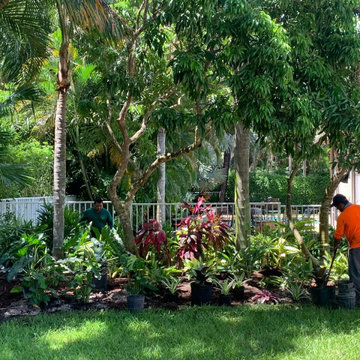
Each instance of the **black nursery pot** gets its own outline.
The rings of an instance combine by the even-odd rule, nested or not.
[[[244,286],[240,286],[242,287],[235,287],[232,291],[233,298],[238,301],[244,299],[244,294],[245,290]]]
[[[225,305],[223,306],[231,306],[231,303],[232,299],[231,295],[227,295],[221,294],[219,298],[219,305],[221,306]]]
[[[93,283],[95,290],[100,291],[106,291],[107,289],[107,273],[103,274],[102,273],[99,279],[98,279],[94,277],[93,279]]]
[[[354,289],[354,285],[351,281],[345,280],[340,280],[338,283],[338,285],[339,293],[343,293],[352,291]]]
[[[317,305],[318,306],[326,306],[331,307],[335,305],[336,303],[335,286],[327,286],[323,287],[314,287],[310,288],[311,297],[313,304]]]
[[[193,305],[197,305],[201,306],[201,305],[210,303],[212,296],[212,285],[209,283],[201,284],[193,282],[192,284],[191,282],[191,304]]]
[[[127,302],[128,310],[132,313],[134,313],[142,311],[144,308],[145,296],[141,294],[134,294],[132,295],[128,295],[127,298]]]

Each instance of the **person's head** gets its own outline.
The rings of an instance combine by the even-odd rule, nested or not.
[[[101,198],[97,198],[96,200],[95,198],[94,204],[94,208],[96,212],[100,212],[102,210],[103,206],[103,200]]]
[[[331,207],[335,206],[341,213],[345,208],[345,207],[348,203],[349,202],[345,196],[341,194],[338,194],[333,197],[333,201],[331,205]]]

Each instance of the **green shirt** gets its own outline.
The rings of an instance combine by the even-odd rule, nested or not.
[[[81,221],[85,221],[92,222],[93,227],[96,227],[100,232],[104,226],[108,224],[111,229],[113,226],[113,220],[111,215],[109,211],[103,208],[98,212],[96,212],[94,208],[90,208],[85,211],[81,219]]]

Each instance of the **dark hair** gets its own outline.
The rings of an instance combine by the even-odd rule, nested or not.
[[[103,203],[103,200],[101,198],[97,198],[94,200],[94,204],[99,203]]]

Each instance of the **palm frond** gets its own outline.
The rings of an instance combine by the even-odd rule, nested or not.
[[[0,62],[1,76],[4,82],[14,81],[23,83],[29,81],[39,72],[44,60],[48,55],[48,46],[49,39],[48,35],[49,29],[49,23],[47,13],[46,0],[8,0],[1,9],[0,14]]]
[[[17,102],[22,101],[27,101],[25,100],[36,102],[40,100],[42,93],[38,88],[32,85],[25,85],[19,87],[12,92],[10,96],[0,103],[0,118],[9,115],[15,110],[15,106]]]
[[[15,183],[21,186],[25,186],[30,184],[34,179],[30,176],[28,175],[29,171],[26,165],[20,164],[4,164],[0,163],[0,182],[4,184],[4,185],[8,185],[14,183]]]
[[[66,9],[67,14],[73,24],[79,25],[82,29],[90,31],[96,31],[111,39],[122,37],[126,32],[126,30],[121,22],[121,18],[115,13],[112,10],[106,0],[89,0],[85,1],[81,0],[61,0]]]

